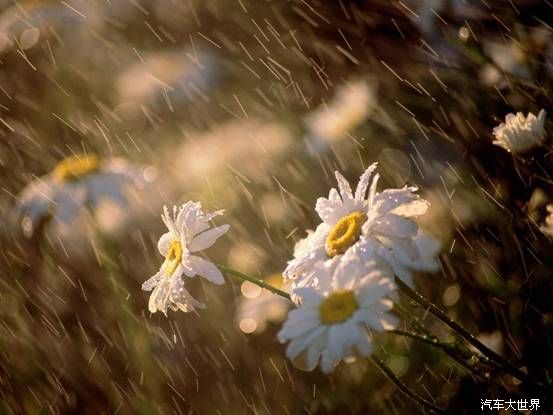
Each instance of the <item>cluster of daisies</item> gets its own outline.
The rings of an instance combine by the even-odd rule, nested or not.
[[[277,336],[280,341],[287,344],[287,356],[299,366],[312,369],[319,365],[324,372],[331,372],[340,361],[358,356],[369,356],[373,349],[373,334],[395,328],[399,321],[392,311],[396,288],[393,278],[399,278],[407,284],[413,286],[413,271],[436,272],[439,268],[437,257],[440,247],[438,242],[420,230],[415,219],[428,210],[429,204],[417,194],[417,187],[409,186],[378,191],[379,174],[375,162],[363,172],[354,190],[340,173],[336,172],[337,188],[332,188],[327,198],[321,197],[316,201],[315,210],[322,222],[296,245],[293,256],[282,273],[284,280],[282,286],[288,288],[293,307]],[[34,181],[19,197],[23,231],[33,232],[46,218],[49,224],[70,226],[83,205],[96,210],[104,199],[112,199],[124,209],[128,204],[126,189],[149,180],[146,176],[137,181],[140,175],[133,166],[119,159],[102,161],[96,155],[70,156],[58,164],[51,173]],[[143,290],[151,291],[148,309],[153,313],[160,311],[165,314],[169,310],[189,312],[206,306],[191,295],[186,286],[189,278],[201,277],[214,284],[224,284],[222,270],[201,255],[229,230],[229,224],[214,226],[213,220],[223,214],[222,210],[211,213],[204,213],[201,203],[190,201],[171,210],[165,207],[162,218],[168,230],[158,241],[158,252],[165,258],[158,272],[142,284]],[[545,110],[537,115],[508,114],[505,122],[494,129],[495,143],[513,153],[521,153],[541,144],[545,138]],[[245,331],[250,332],[254,329],[252,316],[247,309],[242,314],[247,315]],[[542,231],[553,235],[552,213]],[[271,301],[264,295],[259,302],[266,307]],[[279,303],[279,313],[287,308]]]
[[[428,209],[428,203],[417,195],[415,186],[377,191],[379,175],[375,173],[377,165],[373,163],[361,176],[354,193],[345,178],[337,171],[338,189],[331,189],[328,198],[318,198],[315,208],[322,221],[313,232],[297,244],[293,258],[283,272],[284,279],[290,282],[290,296],[295,306],[278,334],[280,342],[289,342],[286,355],[299,365],[311,370],[320,364],[323,371],[329,372],[342,360],[350,357],[371,355],[372,348],[372,333],[395,328],[398,321],[392,313],[395,286],[393,280],[395,274],[411,284],[413,270],[437,270],[436,245],[428,244],[428,237],[421,233],[414,219]],[[149,302],[150,312],[173,310],[191,311],[204,306],[185,289],[186,278],[198,276],[216,284],[224,283],[223,277],[216,265],[198,256],[199,252],[212,246],[216,240],[228,231],[229,225],[212,226],[209,221],[223,212],[204,213],[199,202],[188,202],[170,212],[166,207],[162,218],[169,231],[159,239],[158,250],[165,259],[158,272],[144,283],[142,289],[152,292]]]

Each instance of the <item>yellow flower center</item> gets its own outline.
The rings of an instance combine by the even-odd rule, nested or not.
[[[339,291],[341,292],[336,292],[328,296],[319,306],[319,311],[320,321],[324,324],[330,325],[331,324],[336,324],[344,321],[351,317],[358,308],[357,300],[353,291]]]
[[[53,171],[53,175],[55,179],[61,182],[77,179],[90,173],[97,171],[100,165],[100,159],[95,155],[84,155],[82,156],[70,156],[59,162]]]
[[[180,263],[182,259],[183,249],[180,241],[176,239],[173,239],[169,247],[164,265],[165,265],[165,274],[170,277],[175,271]]]
[[[327,254],[331,258],[337,255],[342,254],[359,239],[361,233],[361,229],[367,218],[365,213],[357,211],[341,218],[330,231],[327,237],[325,246]]]

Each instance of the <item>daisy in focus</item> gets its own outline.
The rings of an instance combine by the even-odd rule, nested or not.
[[[376,261],[381,269],[387,269],[412,286],[412,270],[424,265],[423,260],[430,269],[430,261],[435,252],[426,252],[426,248],[432,248],[426,244],[416,243],[419,230],[414,218],[425,213],[429,204],[415,193],[418,189],[413,186],[377,191],[379,175],[374,173],[378,164],[374,163],[362,174],[354,194],[346,179],[338,172],[335,172],[339,189],[331,188],[328,198],[318,198],[315,209],[323,222],[314,231],[296,245],[295,253],[284,272],[284,277],[295,280],[294,289],[307,285],[314,285],[318,284],[316,275],[313,271],[317,263],[322,262],[330,268],[362,267],[372,261]]]
[[[59,162],[52,172],[31,182],[20,194],[18,200],[18,212],[21,217],[21,225],[26,236],[31,236],[39,226],[50,220],[58,227],[59,233],[66,233],[83,208],[88,207],[94,209],[107,200],[120,207],[126,206],[128,201],[127,194],[132,188],[144,184],[138,169],[124,160],[116,158],[104,160],[93,154],[70,156]]]
[[[544,123],[545,123],[546,112],[543,108],[539,113],[537,117],[531,112],[526,116],[520,112],[516,114],[509,113],[505,118],[505,122],[494,128],[493,133],[495,137],[493,144],[497,145],[514,154],[523,153],[541,144],[545,137]]]
[[[328,267],[318,266],[316,272],[321,283],[318,287],[303,287],[296,292],[300,300],[298,308],[291,311],[278,336],[280,343],[289,342],[286,352],[287,357],[300,366],[312,371],[319,363],[323,372],[328,373],[342,360],[359,356],[369,356],[373,349],[371,331],[381,332],[395,328],[398,322],[397,318],[389,312],[394,304],[388,297],[394,294],[395,284],[373,263],[366,267],[352,267],[347,273],[339,271],[332,273]]]
[[[180,310],[186,312],[192,311],[196,308],[204,308],[203,304],[193,298],[185,287],[183,276],[190,277],[200,276],[215,284],[219,285],[224,283],[223,275],[213,263],[204,259],[196,254],[212,246],[218,238],[225,234],[231,226],[227,224],[215,227],[211,226],[210,221],[215,217],[224,214],[222,210],[211,213],[204,213],[200,202],[190,201],[178,208],[174,205],[172,213],[166,206],[161,218],[169,230],[158,240],[158,250],[165,260],[156,274],[142,284],[142,289],[146,291],[153,291],[149,300],[149,312],[154,313],[161,310],[166,315],[168,307],[174,311]]]

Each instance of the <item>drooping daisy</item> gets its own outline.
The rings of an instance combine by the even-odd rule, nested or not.
[[[497,145],[514,154],[522,153],[531,149],[541,144],[545,137],[544,123],[545,123],[546,112],[543,108],[539,113],[537,117],[531,112],[526,116],[519,111],[516,115],[511,113],[507,114],[505,118],[505,122],[494,128],[493,133],[496,139],[492,143]]]
[[[224,283],[223,275],[213,263],[195,254],[210,247],[231,227],[227,224],[211,228],[210,222],[214,217],[224,214],[222,210],[211,213],[204,213],[200,202],[190,201],[178,208],[174,206],[172,214],[166,206],[162,218],[168,230],[158,241],[158,251],[166,258],[159,271],[142,285],[142,289],[146,291],[153,291],[149,300],[149,312],[162,311],[165,315],[168,308],[188,312],[198,308],[204,308],[203,304],[194,299],[185,288],[182,276],[191,277],[200,276],[211,282],[219,285]]]
[[[389,312],[393,306],[393,302],[387,297],[393,294],[395,287],[393,281],[372,263],[367,267],[354,267],[348,272],[335,272],[331,275],[323,275],[318,278],[327,283],[317,287],[305,287],[297,290],[300,299],[298,307],[290,312],[278,336],[280,342],[289,342],[286,352],[288,358],[309,370],[313,370],[319,363],[323,372],[328,373],[343,359],[370,355],[373,349],[371,331],[379,332],[392,329],[397,325],[398,319]],[[314,272],[326,274],[330,272],[330,268],[319,265]]]
[[[18,197],[18,213],[21,217],[21,221],[24,232],[28,236],[32,235],[39,224],[51,219],[54,225],[59,226],[60,233],[70,226],[84,207],[96,208],[107,199],[121,207],[127,204],[127,191],[136,186],[142,185],[143,181],[138,169],[122,159],[115,158],[104,160],[93,154],[70,156],[58,163],[52,172],[31,182]]]
[[[376,260],[381,268],[388,268],[407,283],[412,285],[412,274],[413,264],[422,257],[427,257],[426,252],[421,253],[422,245],[417,245],[415,239],[418,233],[418,227],[413,218],[422,214],[428,209],[428,203],[416,194],[417,188],[412,186],[385,190],[377,193],[378,174],[373,175],[378,164],[373,163],[361,176],[354,194],[348,182],[339,172],[335,172],[338,183],[338,190],[331,188],[328,198],[318,198],[315,209],[323,222],[297,246],[294,259],[290,261],[284,273],[285,277],[302,282],[313,277],[312,271],[318,262],[324,262],[329,267],[348,267],[352,264],[361,265]]]

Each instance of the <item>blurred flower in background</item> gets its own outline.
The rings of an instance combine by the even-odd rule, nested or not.
[[[537,117],[530,112],[526,117],[522,112],[517,112],[516,115],[511,113],[506,115],[505,122],[494,128],[493,133],[495,137],[493,144],[497,145],[512,153],[517,154],[525,152],[541,144],[545,137],[545,131],[544,127],[546,112],[543,108],[539,113]]]
[[[367,120],[377,105],[377,87],[374,81],[363,80],[359,79],[350,81],[338,87],[335,97],[327,104],[322,105],[305,116],[305,122],[307,129],[307,136],[308,148],[317,153],[326,150],[330,146],[346,138],[351,131]]]
[[[205,182],[206,178],[211,180],[220,179],[222,175],[236,175],[247,178],[264,177],[271,167],[277,163],[278,158],[283,156],[292,144],[292,134],[287,126],[276,121],[265,121],[253,118],[241,120],[233,120],[225,122],[206,132],[184,131],[184,139],[181,146],[168,152],[166,165],[172,166],[179,184],[186,184],[193,180]],[[181,166],[187,166],[186,175],[182,174]]]
[[[239,301],[236,317],[237,324],[244,333],[262,333],[266,328],[269,323],[279,323],[284,320],[285,316],[291,305],[290,301],[282,297],[249,282],[246,281],[241,284],[241,290],[242,296]],[[274,287],[288,291],[291,285],[283,279],[281,274],[275,274],[264,279],[265,282]]]
[[[214,56],[204,52],[181,50],[153,53],[143,56],[134,64],[125,69],[116,81],[119,103],[131,103],[146,104],[159,111],[164,109],[172,112],[179,109],[188,103],[193,104],[195,100],[204,101],[209,101],[209,92],[217,82],[218,72]]]
[[[540,228],[542,232],[550,237],[553,237],[553,204],[549,204],[546,208],[547,212],[547,215],[545,219],[545,223]]]
[[[3,11],[0,17],[0,52],[8,51],[15,47],[24,50],[29,49],[36,45],[41,38],[62,40],[62,42],[73,42],[74,47],[78,38],[82,40],[82,36],[100,23],[97,7],[94,7],[94,1],[82,0],[68,0],[67,2],[32,0],[10,2],[11,6]]]
[[[497,84],[502,75],[499,70],[504,71],[508,74],[526,79],[530,79],[530,73],[526,61],[526,56],[525,52],[519,45],[511,41],[506,41],[486,40],[483,45],[483,49],[487,56],[489,56],[495,65],[494,69],[496,73],[494,77],[490,78],[490,74],[486,79],[494,79]],[[489,71],[488,66],[484,67]]]
[[[35,179],[23,190],[18,198],[18,214],[24,234],[28,237],[32,236],[39,227],[51,221],[48,225],[55,227],[57,233],[62,234],[70,233],[74,221],[84,208],[96,209],[107,200],[120,209],[124,209],[128,202],[128,192],[134,187],[142,186],[144,182],[138,168],[119,158],[103,159],[93,154],[83,154],[70,156],[59,162],[52,172],[45,176]]]

